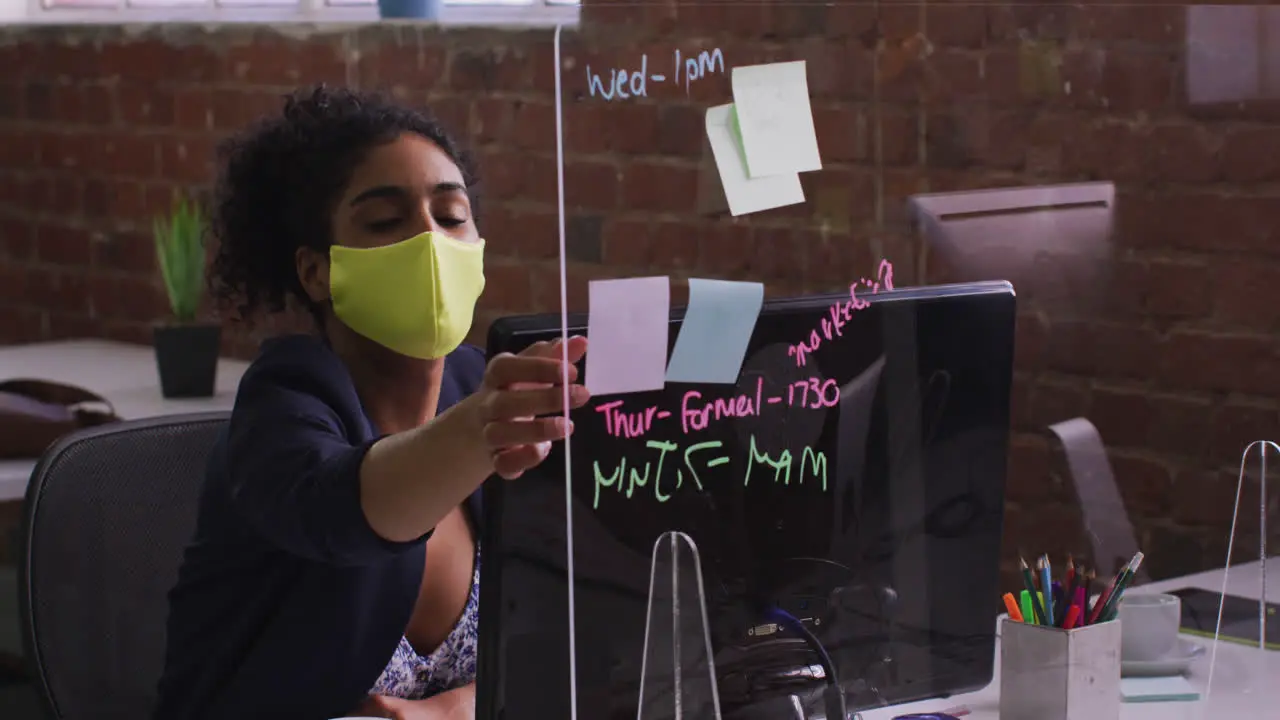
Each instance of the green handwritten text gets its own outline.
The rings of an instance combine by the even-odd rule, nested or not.
[[[744,486],[749,485],[752,469],[758,464],[766,465],[774,469],[774,481],[787,485],[791,485],[791,472],[793,465],[793,456],[789,450],[784,450],[779,457],[775,459],[757,448],[754,435],[750,439],[749,461],[743,482]],[[827,460],[825,454],[820,451],[815,451],[810,447],[805,447],[802,452],[797,484],[803,484],[806,468],[810,468],[813,476],[821,479],[823,492],[827,491]]]
[[[602,491],[610,489],[629,500],[638,491],[645,492],[649,487],[658,503],[668,502],[673,494],[684,487],[686,475],[698,492],[704,491],[705,484],[728,480],[730,458],[723,449],[722,441],[705,441],[685,446],[682,452],[679,443],[651,440],[645,443],[646,452],[643,457],[624,457],[609,471],[602,469],[600,461],[593,461],[594,491],[593,508],[599,508]],[[760,450],[753,435],[749,441],[746,468],[741,479],[743,486],[749,486],[753,471],[759,465],[772,469],[774,482],[790,486],[792,482],[795,457],[790,450],[783,450],[777,457]],[[799,454],[799,467],[795,475],[796,485],[803,485],[807,476],[819,480],[823,492],[828,491],[826,454],[806,446]],[[674,472],[674,486],[669,482],[670,472]]]

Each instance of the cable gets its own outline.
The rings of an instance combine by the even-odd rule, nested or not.
[[[774,607],[767,610],[766,615],[772,620],[801,636],[807,645],[819,656],[826,680],[828,684],[836,684],[836,677],[834,664],[828,652],[817,637],[796,618],[782,609]]]
[[[794,616],[780,608],[770,607],[765,612],[766,616],[799,635],[810,648],[818,655],[824,671],[826,682],[823,692],[824,715],[826,720],[846,720],[847,714],[844,694],[839,684],[834,663],[830,655],[819,639]]]

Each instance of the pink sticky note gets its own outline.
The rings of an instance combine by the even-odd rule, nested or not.
[[[589,283],[588,351],[586,357],[586,385],[594,396],[661,390],[664,386],[667,356],[670,304],[670,282],[667,276],[594,281]]]

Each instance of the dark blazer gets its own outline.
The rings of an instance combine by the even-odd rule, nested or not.
[[[403,544],[385,541],[369,527],[359,501],[359,470],[363,457],[379,435],[362,408],[348,370],[322,340],[306,336],[290,336],[268,341],[241,381],[229,426],[213,450],[200,505],[197,527],[170,596],[166,658],[155,718],[194,720],[265,718],[323,720],[348,714],[360,703],[390,660],[409,619],[420,590],[428,535]],[[486,362],[480,349],[465,345],[446,358],[439,410],[444,410],[478,389]],[[480,522],[479,491],[468,501],[473,520]]]

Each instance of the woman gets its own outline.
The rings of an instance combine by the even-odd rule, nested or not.
[[[229,427],[212,452],[196,530],[171,596],[166,663],[156,718],[326,718],[361,715],[425,720],[473,716],[479,558],[476,526],[478,485],[493,473],[512,479],[545,458],[552,443],[572,430],[563,423],[562,347],[543,345],[487,363],[478,349],[460,344],[470,329],[475,301],[483,289],[482,242],[475,223],[469,166],[435,121],[372,96],[323,88],[289,98],[281,116],[263,122],[226,144],[210,229],[218,244],[212,275],[221,298],[235,301],[243,317],[298,301],[317,320],[315,336],[288,336],[266,342],[239,387]],[[578,408],[588,399],[571,366],[570,404]],[[567,348],[571,364],[585,353],[585,339],[573,338]]]

